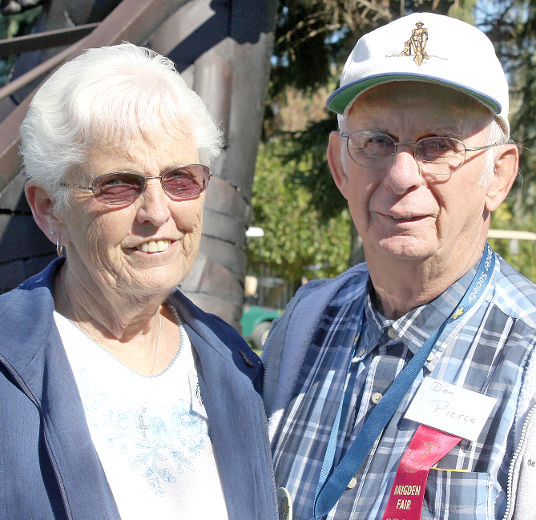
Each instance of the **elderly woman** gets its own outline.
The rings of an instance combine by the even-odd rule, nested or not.
[[[256,390],[261,364],[233,328],[199,309],[175,288],[191,269],[200,239],[204,196],[210,177],[209,165],[221,149],[221,136],[199,97],[189,89],[167,58],[130,44],[90,50],[61,67],[36,93],[21,129],[23,161],[28,178],[26,195],[38,227],[57,245],[59,257],[40,273],[0,298],[0,517],[15,519],[232,519],[253,520],[278,518],[262,402]]]

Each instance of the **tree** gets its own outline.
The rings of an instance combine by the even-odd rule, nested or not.
[[[0,2],[0,40],[11,38],[20,34],[26,33],[33,25],[35,21],[40,15],[42,11],[42,7],[33,5],[31,9],[24,9],[16,10],[16,6],[20,6],[20,4],[10,2],[3,8],[4,2]],[[17,55],[10,55],[4,59],[0,59],[0,87],[7,83],[10,79]],[[11,5],[11,9],[6,8]]]
[[[259,150],[252,202],[255,216],[255,224],[263,228],[265,234],[262,239],[255,239],[248,243],[248,258],[252,272],[260,273],[262,264],[271,266],[271,274],[296,283],[303,277],[324,277],[338,274],[346,268],[349,251],[349,243],[350,217],[347,208],[327,216],[322,209],[315,206],[311,191],[299,184],[299,176],[310,171],[312,165],[311,156],[296,157],[293,148],[298,147],[294,141],[282,139],[261,145]],[[332,181],[327,178],[320,188]]]
[[[306,158],[311,168],[294,172],[293,183],[310,190],[310,206],[327,220],[345,209],[345,203],[331,180],[325,156],[328,132],[336,128],[336,118],[323,107],[328,93],[335,89],[344,61],[360,35],[399,16],[414,11],[432,11],[457,17],[482,28],[496,44],[498,53],[509,75],[511,85],[513,138],[533,148],[536,144],[536,80],[534,34],[536,11],[536,0],[493,2],[457,1],[434,2],[414,1],[398,2],[382,1],[376,2],[331,0],[327,1],[297,0],[280,3],[277,18],[273,63],[264,121],[263,141],[292,140],[293,147],[281,147],[280,153],[286,154],[286,161],[295,161],[300,157]],[[536,158],[531,151],[525,149],[522,155],[522,168],[526,182],[518,184],[502,211],[493,220],[493,227],[528,230],[535,229],[536,186],[533,180],[536,175]],[[521,244],[521,253],[517,255],[510,253],[507,242],[495,241],[496,247],[527,275],[531,276],[530,265],[534,271],[534,258],[529,244]],[[364,259],[355,227],[350,226],[352,233],[350,265]],[[260,177],[263,164],[258,162],[256,175]],[[503,218],[508,215],[513,216],[510,220]]]
[[[493,215],[492,227],[500,229],[527,230],[532,231],[536,229],[536,71],[535,63],[536,47],[536,0],[508,0],[496,2],[479,2],[475,11],[475,17],[479,25],[488,35],[494,43],[500,59],[508,75],[510,90],[511,133],[513,141],[518,143],[521,152],[520,161],[520,174],[508,199],[500,210]],[[534,243],[523,241],[510,243],[503,240],[491,241],[497,251],[525,275],[536,282],[536,259]]]

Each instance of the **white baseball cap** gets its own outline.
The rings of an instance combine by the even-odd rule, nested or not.
[[[342,72],[339,88],[328,97],[327,104],[329,109],[342,115],[351,107],[356,98],[367,90],[382,83],[401,81],[422,81],[446,86],[467,93],[494,113],[508,136],[510,131],[508,119],[509,103],[508,85],[505,74],[497,57],[492,43],[484,33],[472,25],[451,17],[430,13],[413,13],[374,30],[360,38],[348,58]]]

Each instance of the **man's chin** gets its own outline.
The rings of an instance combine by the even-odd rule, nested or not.
[[[413,261],[425,260],[434,254],[433,249],[430,244],[425,241],[421,238],[413,236],[391,236],[380,240],[377,248],[378,252],[394,259]]]

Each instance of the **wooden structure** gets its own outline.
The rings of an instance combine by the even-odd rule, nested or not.
[[[171,58],[187,82],[204,100],[211,114],[224,130],[226,147],[213,169],[215,174],[206,196],[203,232],[198,256],[190,274],[181,285],[181,289],[203,309],[218,314],[238,328],[243,300],[243,282],[245,274],[245,234],[251,211],[250,202],[257,148],[260,135],[275,20],[275,0],[89,0],[48,0],[38,25],[39,34],[0,41],[0,55],[24,52],[15,68],[14,79],[0,90],[0,257],[0,292],[10,289],[45,266],[55,255],[54,247],[34,224],[23,193],[24,176],[20,169],[18,130],[35,87],[59,65],[87,48],[116,44],[124,40],[149,47]]]

